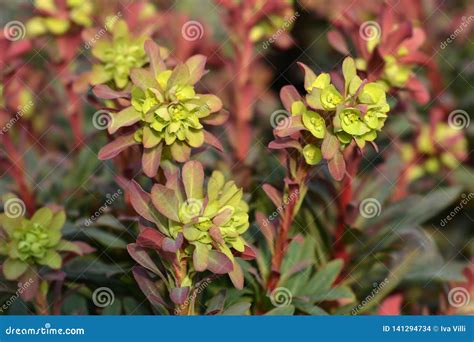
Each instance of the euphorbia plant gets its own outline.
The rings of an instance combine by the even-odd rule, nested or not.
[[[21,214],[21,200],[13,196],[4,196],[5,212],[0,215],[0,255],[5,256],[2,266],[3,274],[7,280],[26,282],[27,281],[33,285],[21,293],[22,298],[27,301],[35,299],[35,305],[39,314],[48,314],[46,295],[48,291],[48,281],[42,278],[42,268],[46,267],[50,271],[59,275],[64,260],[69,254],[81,255],[85,252],[90,252],[91,248],[83,243],[76,243],[63,239],[61,231],[66,220],[66,216],[64,210],[54,211],[47,207],[39,209],[28,219]]]
[[[291,86],[284,87],[281,92],[282,101],[290,115],[283,123],[275,128],[274,133],[276,138],[268,147],[285,151],[287,172],[284,194],[280,194],[271,186],[265,185],[264,189],[277,207],[284,209],[277,238],[275,244],[275,253],[272,260],[272,274],[268,281],[268,286],[271,290],[277,285],[281,266],[288,243],[289,231],[307,191],[307,184],[310,174],[311,166],[318,164],[323,158],[327,161],[330,174],[338,181],[347,176],[346,163],[349,163],[348,170],[353,174],[357,169],[358,161],[352,159],[351,155],[356,147],[363,149],[367,141],[373,142],[384,125],[389,107],[383,86],[377,83],[363,80],[358,76],[353,58],[347,57],[343,63],[342,70],[344,85],[339,89],[331,83],[331,76],[325,72],[317,76],[306,66],[301,64],[305,74],[304,86],[308,93],[304,98],[300,96],[295,88]],[[344,219],[342,215],[340,226],[336,234],[341,235],[340,230],[344,228]],[[351,152],[344,158],[345,149]],[[340,207],[343,212],[346,208],[345,204]]]
[[[150,62],[150,69],[133,69],[130,74],[133,85],[131,91],[129,106],[117,113],[113,114],[108,130],[111,134],[124,127],[133,126],[130,133],[123,135],[103,148],[99,153],[100,159],[108,159],[113,157],[129,146],[139,144],[143,145],[143,154],[142,163],[145,174],[150,177],[156,175],[161,159],[172,159],[181,162],[187,161],[191,153],[191,149],[200,147],[206,142],[221,149],[219,141],[209,132],[205,130],[203,124],[221,124],[226,117],[218,113],[222,107],[222,103],[217,96],[210,94],[200,94],[195,92],[195,85],[205,73],[205,57],[201,55],[192,56],[185,63],[181,63],[172,69],[167,68],[164,61],[163,50],[152,41],[147,41],[144,46]]]
[[[247,259],[254,257],[254,251],[241,235],[249,228],[248,206],[243,199],[243,192],[231,181],[225,181],[224,175],[218,171],[213,172],[206,185],[204,183],[204,169],[198,161],[189,161],[183,165],[181,175],[179,169],[167,162],[162,165],[166,179],[166,184],[154,184],[150,193],[146,193],[134,180],[127,185],[133,207],[142,218],[140,231],[136,244],[129,245],[129,253],[141,265],[156,274],[161,274],[157,267],[144,260],[142,248],[150,249],[158,252],[162,266],[168,276],[165,282],[173,302],[178,306],[183,305],[187,300],[202,272],[209,271],[215,274],[228,274],[234,285],[241,290],[244,281],[242,270],[236,259],[240,257]],[[194,308],[186,308],[185,313],[194,313]]]

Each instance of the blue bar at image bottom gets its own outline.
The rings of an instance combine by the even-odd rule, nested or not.
[[[153,341],[160,342],[201,341],[212,342],[239,341],[246,342],[257,341],[261,342],[266,341],[276,342],[283,341],[299,342],[312,341],[324,342],[353,341],[413,341],[420,342],[427,341],[472,342],[474,338],[474,316],[364,316],[358,317],[336,316],[277,317],[263,316],[197,316],[191,317],[161,316],[0,316],[0,342],[17,341],[115,341]]]

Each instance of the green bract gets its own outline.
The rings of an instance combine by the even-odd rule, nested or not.
[[[3,264],[3,272],[6,278],[10,280],[18,279],[22,275],[30,268],[39,265],[47,266],[53,269],[60,269],[62,261],[59,251],[66,251],[80,253],[80,249],[72,243],[61,239],[62,235],[61,230],[65,222],[65,215],[64,210],[54,214],[49,208],[41,208],[29,219],[16,215],[9,214],[7,208],[5,213],[0,214],[0,230],[5,236],[5,240],[0,243],[0,254],[8,257]]]
[[[204,173],[202,165],[196,161],[190,161],[184,164],[181,178],[177,168],[169,163],[164,163],[163,167],[167,180],[166,185],[156,184],[152,188],[150,196],[153,207],[144,207],[144,202],[132,195],[132,204],[137,212],[147,219],[155,223],[164,238],[158,247],[169,252],[185,251],[183,257],[188,258],[193,270],[201,272],[207,269],[214,273],[223,274],[230,273],[231,279],[235,280],[234,276],[238,276],[240,268],[233,257],[237,253],[246,253],[250,248],[241,235],[249,228],[248,204],[243,200],[243,190],[237,187],[233,181],[226,181],[223,174],[214,170],[205,187],[204,180]],[[139,242],[144,239],[139,237]],[[172,251],[168,246],[173,246]],[[146,231],[144,235],[150,235]]]
[[[142,163],[145,173],[151,177],[155,175],[160,161],[162,152],[179,162],[188,161],[192,148],[201,147],[205,141],[220,149],[219,141],[210,133],[204,130],[203,123],[220,125],[223,121],[218,114],[210,115],[219,111],[222,107],[222,102],[217,96],[209,94],[198,94],[195,90],[195,85],[203,75],[206,58],[200,54],[190,58],[184,63],[178,64],[173,70],[167,69],[163,61],[160,48],[151,41],[147,41],[145,46],[150,62],[150,69],[132,69],[131,76],[133,84],[131,95],[131,105],[114,115],[108,127],[109,133],[113,134],[120,128],[137,124],[134,133],[122,138],[123,140],[114,142],[103,148],[99,155],[103,160],[112,157],[117,153],[110,151],[115,148],[120,149],[135,144],[143,144],[144,152]]]
[[[129,77],[131,69],[141,67],[147,63],[147,57],[143,48],[146,37],[134,38],[130,33],[127,25],[125,21],[120,20],[113,25],[111,38],[103,38],[95,44],[92,50],[92,54],[102,63],[93,65],[91,77],[92,84],[101,84],[113,81],[116,88],[121,89],[125,88],[129,83]]]
[[[66,0],[67,11],[63,10],[60,5],[54,0],[35,0],[34,4],[35,8],[45,14],[44,16],[38,16],[29,20],[26,25],[28,35],[32,37],[48,33],[56,35],[61,35],[67,32],[73,24],[85,27],[90,27],[92,24],[92,16],[94,9],[92,1],[88,0]]]

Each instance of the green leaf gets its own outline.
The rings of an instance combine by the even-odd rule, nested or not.
[[[347,88],[349,85],[351,81],[356,75],[356,69],[355,64],[353,59],[349,57],[346,57],[343,62],[343,64],[342,69],[345,82],[345,86],[346,92],[347,94]]]
[[[3,264],[3,272],[5,276],[6,279],[11,280],[15,280],[25,273],[28,268],[28,264],[18,259],[7,258]]]
[[[203,55],[195,55],[187,59],[185,63],[189,70],[190,76],[190,80],[188,81],[192,84],[194,84],[199,81],[204,74],[205,66],[207,57]]]
[[[101,160],[105,160],[113,158],[127,148],[138,143],[134,138],[134,133],[132,133],[127,135],[121,136],[116,139],[103,147],[101,149],[99,152],[98,157]]]
[[[229,307],[223,312],[222,311],[222,315],[227,316],[237,316],[246,315],[251,306],[251,303],[241,302],[243,303],[238,303],[234,304]]]
[[[119,128],[123,127],[127,127],[132,125],[141,120],[141,114],[132,106],[131,106],[124,109],[117,113],[113,114],[109,113],[110,117],[110,122],[108,126],[108,132],[113,135]]]
[[[315,295],[311,296],[311,300],[318,302],[327,301],[331,301],[341,299],[350,299],[351,301],[355,300],[355,296],[350,287],[346,286],[338,286],[340,287],[335,287],[325,291],[318,291]]]
[[[328,163],[328,168],[331,175],[335,180],[340,181],[342,180],[344,176],[346,171],[346,167],[344,158],[341,152],[338,151],[335,155],[333,159],[331,159]]]
[[[49,227],[50,224],[53,217],[53,214],[50,208],[45,207],[36,211],[34,215],[32,216],[31,221],[39,224],[45,227]]]
[[[52,250],[48,250],[46,254],[42,259],[38,260],[39,265],[44,265],[49,267],[53,269],[58,269],[60,268],[62,263],[62,259],[60,255],[56,251]]]
[[[208,264],[207,269],[216,274],[224,274],[228,273],[233,270],[233,264],[231,260],[224,254],[220,252],[214,250],[210,250],[209,253]]]
[[[96,228],[92,228],[91,227],[83,229],[83,232],[90,238],[91,238],[108,248],[113,248],[124,249],[127,247],[127,243],[115,234]]]
[[[308,283],[308,285],[305,289],[304,293],[311,296],[323,293],[330,289],[332,285],[341,271],[343,266],[343,262],[342,259],[336,259],[331,261],[321,268],[311,279]]]

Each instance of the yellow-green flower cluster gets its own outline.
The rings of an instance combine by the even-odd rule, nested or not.
[[[451,127],[445,123],[438,123],[433,130],[427,126],[422,127],[416,141],[415,146],[408,144],[403,145],[402,152],[402,159],[409,165],[406,177],[410,180],[414,180],[426,174],[435,174],[439,172],[442,167],[452,170],[457,168],[467,155],[467,141],[462,132]]]
[[[45,14],[45,15],[35,17],[28,21],[26,27],[28,35],[33,37],[49,33],[56,35],[61,35],[65,33],[70,29],[72,25],[76,25],[84,27],[89,27],[93,24],[92,17],[94,9],[93,2],[90,0],[66,0],[66,9],[63,9],[61,5],[56,0],[35,0],[34,3],[35,8]]]
[[[91,75],[91,84],[102,84],[112,81],[116,89],[124,89],[130,82],[129,74],[132,69],[141,67],[147,63],[148,59],[143,47],[146,37],[138,37],[136,38],[132,36],[125,21],[122,20],[115,22],[112,28],[112,38],[105,37],[96,43],[92,49],[92,54],[101,62],[98,64],[94,64]]]
[[[332,131],[343,145],[349,144],[353,138],[360,148],[364,147],[366,141],[373,141],[377,136],[377,132],[381,130],[387,117],[387,113],[390,109],[386,99],[386,94],[383,86],[376,82],[365,82],[357,75],[354,61],[347,57],[343,64],[343,71],[345,83],[343,91],[339,91],[331,82],[330,74],[323,73],[313,78],[312,82],[307,84],[308,95],[306,97],[308,105],[315,110],[324,112],[323,116],[332,121]],[[325,121],[322,116],[308,109],[303,115],[303,125],[317,138],[322,139],[320,132],[325,130]]]

